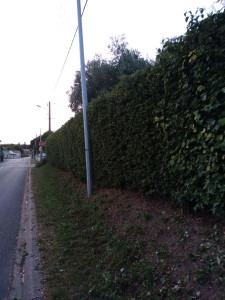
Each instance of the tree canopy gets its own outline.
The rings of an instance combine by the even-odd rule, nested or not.
[[[102,95],[107,91],[111,91],[120,80],[121,77],[125,75],[130,75],[139,70],[144,68],[148,65],[150,65],[150,62],[143,58],[138,50],[134,49],[129,49],[126,41],[124,36],[120,37],[112,38],[111,43],[108,47],[112,56],[110,60],[103,59],[100,55],[96,55],[93,60],[88,61],[86,65],[86,72],[87,92],[88,102]],[[82,108],[82,96],[81,79],[81,75],[80,71],[76,71],[74,82],[70,89],[67,93],[69,97],[69,105],[72,110],[76,113]]]

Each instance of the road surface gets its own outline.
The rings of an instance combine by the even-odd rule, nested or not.
[[[4,161],[0,163],[0,299],[8,299],[9,295],[10,276],[12,272],[13,267],[15,250],[16,246],[19,226],[21,214],[21,208],[24,194],[25,184],[25,180],[28,170],[31,166],[29,162],[29,158],[24,158],[20,159],[9,159]]]

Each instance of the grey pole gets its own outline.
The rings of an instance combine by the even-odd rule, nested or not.
[[[86,168],[87,187],[87,191],[88,197],[92,194],[91,170],[90,149],[89,131],[88,126],[86,113],[87,105],[87,94],[86,81],[85,66],[84,57],[83,36],[82,28],[81,11],[80,0],[77,0],[77,8],[78,20],[79,34],[80,54],[81,74],[82,92],[83,112],[84,131],[85,145]]]
[[[51,131],[51,103],[49,100],[49,134]]]
[[[39,149],[40,151],[40,162],[42,165],[42,149],[41,145]],[[40,128],[40,143],[42,141],[41,130]]]

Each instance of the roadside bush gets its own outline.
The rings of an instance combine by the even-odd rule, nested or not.
[[[35,165],[37,168],[41,167],[47,163],[47,162],[46,158],[43,158],[42,161],[43,162],[37,161]]]
[[[163,48],[159,52],[154,66],[123,78],[113,91],[93,101],[88,105],[88,120],[90,129],[93,179],[95,184],[107,186],[125,187],[139,190],[145,193],[172,197],[183,209],[210,210],[217,215],[224,212],[225,186],[225,142],[224,138],[225,130],[225,46],[224,42],[225,30],[225,12],[212,15],[201,21],[202,9],[199,16],[187,15],[188,25],[186,35],[164,42]],[[78,114],[54,134],[49,137],[46,142],[46,150],[49,161],[58,167],[71,171],[80,179],[85,180],[85,158],[82,114]]]

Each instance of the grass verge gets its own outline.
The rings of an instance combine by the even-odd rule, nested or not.
[[[30,164],[36,164],[38,161],[36,159],[32,158],[30,158]]]
[[[45,295],[46,299],[209,299],[225,299],[225,230],[224,226],[209,218],[183,215],[179,210],[159,201],[147,200],[135,193],[110,189],[98,190],[89,200],[85,196],[86,192],[85,187],[78,183],[71,175],[56,169],[47,164],[39,168],[34,168],[32,172],[37,218],[39,226],[39,236],[38,241],[41,254],[41,269],[44,275]]]

